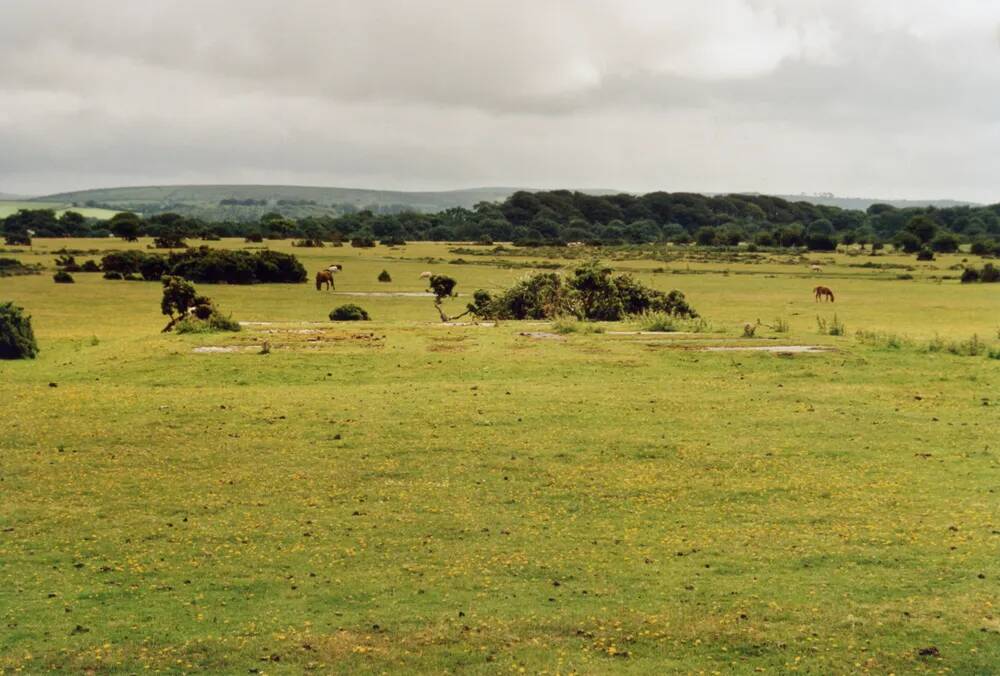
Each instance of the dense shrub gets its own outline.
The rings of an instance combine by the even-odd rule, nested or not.
[[[159,249],[182,249],[188,247],[183,235],[175,233],[164,233],[159,236],[154,238],[153,247]]]
[[[392,281],[391,276],[387,270],[383,269],[383,270],[378,276],[378,281],[380,282],[387,283]]]
[[[172,253],[165,257],[159,254],[138,251],[116,252],[106,255],[102,260],[102,269],[106,272],[117,272],[123,275],[141,274],[144,279],[152,281],[159,280],[165,275],[179,276],[194,282],[209,283],[249,284],[260,282],[277,283],[300,283],[306,280],[306,270],[293,255],[270,251],[251,252],[214,249],[205,246]]]
[[[144,280],[151,281],[159,281],[168,271],[168,266],[166,261],[163,257],[156,255],[145,255],[139,262],[138,271]]]
[[[250,243],[259,243],[263,242],[263,235],[258,232],[254,232],[249,234],[245,237],[245,242]]]
[[[122,273],[114,270],[110,270],[103,273],[103,279],[114,280],[122,280],[124,277]]]
[[[63,270],[58,270],[53,276],[53,280],[57,283],[62,283],[67,284],[75,282],[71,274]]]
[[[131,251],[122,251],[112,252],[102,257],[101,262],[101,269],[105,272],[116,272],[122,275],[139,272],[141,263],[146,257],[155,254],[147,254],[141,251],[129,250]]]
[[[699,314],[687,303],[683,293],[675,290],[668,293],[646,287],[628,275],[613,275],[611,268],[592,262],[577,268],[571,276],[563,277],[556,273],[539,273],[522,280],[495,298],[483,290],[475,291],[468,310],[481,318],[500,319],[547,319],[567,315],[593,321],[618,321],[626,316],[652,312],[660,312],[674,317],[693,318]]]
[[[373,238],[364,236],[359,236],[351,239],[351,246],[357,248],[370,248],[375,246],[375,242]]]
[[[330,312],[329,317],[331,321],[366,321],[370,319],[369,314],[362,308],[355,304],[346,304],[336,308]]]
[[[204,333],[228,331],[231,332],[237,332],[241,330],[239,322],[231,319],[231,317],[221,315],[218,311],[211,311],[206,318],[199,317],[193,314],[187,316],[180,320],[174,325],[173,330],[177,333],[181,334],[188,333]]]
[[[25,231],[7,231],[4,236],[5,244],[18,246],[20,245],[27,246],[31,246],[31,236]]]
[[[81,266],[80,270],[83,272],[100,272],[101,270],[100,266],[93,260],[86,260]]]
[[[916,258],[919,261],[934,261],[934,252],[930,248],[924,247],[917,253]]]
[[[25,315],[23,309],[10,302],[0,303],[0,359],[33,359],[37,355],[38,349],[29,316]]]
[[[970,266],[964,269],[961,278],[961,283],[972,283],[976,282],[989,283],[995,283],[1000,282],[1000,268],[998,268],[992,263],[986,263],[983,267],[981,271]]]
[[[406,243],[405,239],[400,236],[397,235],[384,238],[380,240],[380,244],[384,246],[404,246]]]

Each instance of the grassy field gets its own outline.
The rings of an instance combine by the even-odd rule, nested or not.
[[[709,323],[706,333],[663,335],[620,334],[629,323],[551,335],[546,323],[443,326],[429,297],[345,295],[423,291],[420,271],[444,272],[459,280],[458,293],[504,287],[540,264],[573,264],[545,253],[475,255],[431,242],[390,249],[301,249],[270,243],[300,256],[310,271],[340,261],[336,296],[305,285],[198,286],[247,326],[239,334],[163,335],[159,285],[77,273],[74,285],[55,285],[49,274],[0,279],[0,300],[14,300],[31,313],[42,352],[36,361],[0,362],[0,671],[284,673],[448,672],[993,673],[1000,659],[1000,359],[952,354],[971,338],[1000,351],[1000,287],[957,283],[960,254],[918,264],[912,257],[821,255],[822,274],[787,256],[704,256],[664,249],[614,262],[659,289],[680,288]],[[36,240],[33,248],[0,254],[51,266],[56,248],[73,248],[80,263],[119,243],[105,240]],[[349,301],[366,307],[374,321],[346,326],[325,321],[330,308]],[[807,346],[831,348],[822,353],[704,351],[705,346]],[[835,312],[847,335],[819,335],[816,319],[832,320]],[[836,304],[816,304],[810,290],[819,283],[835,289]],[[788,322],[787,333],[760,326],[754,339],[741,338],[742,326]],[[385,268],[394,282],[375,281]]]
[[[0,219],[5,218],[23,209],[29,210],[50,209],[55,210],[58,216],[68,210],[75,211],[88,218],[107,219],[119,212],[106,209],[82,207],[75,207],[66,202],[51,202],[0,200]]]

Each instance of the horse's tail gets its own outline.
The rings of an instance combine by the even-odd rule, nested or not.
[[[315,279],[316,290],[321,290],[321,283],[322,275],[318,272]]]

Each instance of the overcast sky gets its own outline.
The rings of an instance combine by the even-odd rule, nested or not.
[[[279,183],[403,189],[441,189],[490,185],[699,191],[826,192],[852,196],[1000,200],[1000,2],[992,0],[384,0],[0,0],[0,192],[42,193],[81,188],[170,183]]]

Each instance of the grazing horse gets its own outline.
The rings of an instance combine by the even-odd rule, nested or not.
[[[816,302],[819,302],[823,297],[828,298],[830,302],[834,302],[834,295],[831,289],[827,287],[823,286],[816,286],[813,290]]]
[[[315,280],[317,290],[322,290],[324,284],[326,284],[329,290],[335,289],[334,276],[333,272],[329,270],[322,270],[317,272]]]
[[[810,266],[811,271],[814,272],[818,272],[816,273],[822,272],[822,267],[814,264]]]
[[[334,290],[335,288],[334,275],[342,270],[342,266],[338,264],[332,264],[325,269],[318,272],[316,276],[316,286],[317,290],[321,290],[323,284],[327,284],[330,290]]]

